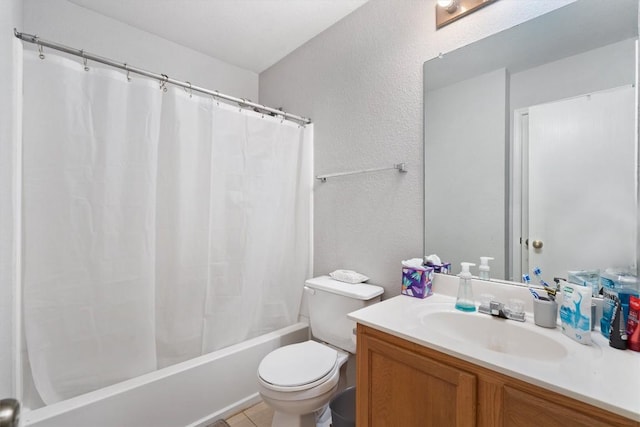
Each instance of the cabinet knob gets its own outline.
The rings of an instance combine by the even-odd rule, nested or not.
[[[540,240],[534,240],[532,243],[533,248],[536,249],[541,249],[543,246],[543,242]]]

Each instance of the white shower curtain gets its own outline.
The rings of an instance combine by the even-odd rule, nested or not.
[[[43,401],[49,404],[215,350],[297,321],[303,282],[311,273],[312,128],[228,106],[174,87],[163,93],[155,80],[133,78],[130,83],[122,72],[93,68],[86,72],[80,63],[51,54],[41,61],[34,52],[25,52],[24,66],[23,207],[23,277],[25,337],[34,381]]]
[[[158,193],[157,216],[157,284],[156,305],[159,367],[170,365],[202,354],[203,309],[208,279],[209,210],[210,206],[211,169],[212,101],[202,98],[190,98],[180,89],[170,88],[163,98],[163,116],[159,155]]]
[[[156,369],[154,312],[155,224],[155,181],[162,95],[153,82],[141,80],[128,82],[125,76],[112,70],[85,72],[81,64],[52,55],[41,61],[32,51],[24,54],[23,178],[23,281],[25,333],[34,382],[44,402],[51,403]]]
[[[312,186],[312,160],[311,125],[304,129],[294,124],[283,125],[279,120],[266,120],[255,114],[239,115],[236,108],[219,106],[213,120],[213,146],[212,163],[217,166],[212,170],[209,258],[209,282],[206,294],[203,351],[208,352],[237,342],[236,336],[250,338],[296,322],[304,281],[311,274],[310,263],[310,190]]]

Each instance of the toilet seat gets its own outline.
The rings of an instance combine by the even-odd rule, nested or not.
[[[263,359],[258,368],[258,375],[261,383],[266,387],[277,391],[292,392],[306,390],[321,384],[334,375],[337,369],[338,361],[338,352],[332,348],[314,341],[309,341],[285,346],[271,352]]]

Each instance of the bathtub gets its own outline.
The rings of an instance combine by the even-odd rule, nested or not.
[[[264,356],[277,347],[308,340],[308,324],[298,323],[293,325],[202,356],[89,393],[44,407],[32,410],[23,410],[21,417],[21,426],[57,427],[201,427],[249,407],[260,400],[257,390],[256,374],[259,363]]]

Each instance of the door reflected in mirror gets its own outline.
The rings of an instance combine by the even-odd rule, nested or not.
[[[425,253],[436,253],[453,264],[454,274],[462,261],[479,263],[479,256],[492,256],[491,277],[519,281],[522,274],[540,266],[546,281],[565,276],[568,270],[626,267],[635,272],[637,265],[637,124],[636,88],[637,0],[623,0],[614,8],[607,7],[606,2],[580,0],[545,15],[424,63]]]

